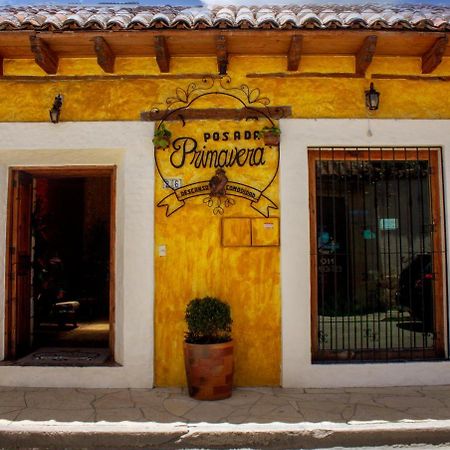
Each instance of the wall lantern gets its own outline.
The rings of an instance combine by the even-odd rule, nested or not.
[[[50,119],[52,123],[58,123],[60,118],[60,116],[63,100],[63,96],[59,93],[55,98],[51,110],[49,110]]]
[[[366,107],[371,111],[377,110],[379,106],[379,100],[380,94],[379,92],[375,90],[373,83],[370,84],[370,89],[365,91]]]

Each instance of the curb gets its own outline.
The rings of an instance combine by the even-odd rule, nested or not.
[[[0,425],[0,446],[9,448],[20,447],[42,447],[51,448],[92,447],[179,449],[198,448],[251,448],[284,449],[346,447],[421,444],[440,444],[450,442],[450,420],[407,421],[391,423],[373,423],[367,422],[344,424],[325,422],[315,424],[309,423],[288,424],[284,423],[256,424],[186,424],[181,422],[168,424],[151,422],[109,422],[87,423],[78,422],[64,423],[51,421],[47,422],[34,422],[30,421],[12,422],[1,420]]]

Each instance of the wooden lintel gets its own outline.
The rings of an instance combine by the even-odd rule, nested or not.
[[[217,59],[218,71],[220,75],[226,75],[227,71],[228,64],[228,60],[227,43],[225,35],[218,35],[216,38],[216,51]]]
[[[291,37],[290,45],[288,52],[288,63],[287,67],[288,71],[297,71],[300,63],[302,48],[302,42],[303,38],[299,35],[295,35]]]
[[[278,72],[273,72],[271,73],[249,73],[245,76],[248,78],[361,78],[361,76],[357,74],[351,73],[343,73],[309,72],[298,72],[294,73]]]
[[[0,57],[0,77],[2,77],[4,73],[3,67],[3,63],[4,59],[1,55]]]
[[[154,39],[155,50],[156,60],[161,73],[166,73],[170,71],[170,56],[165,36],[155,36]]]
[[[376,50],[377,42],[377,36],[372,35],[366,37],[361,47],[355,56],[355,73],[361,76],[364,76],[368,68],[371,63]]]
[[[34,55],[36,63],[48,74],[55,74],[57,71],[59,61],[58,57],[50,48],[40,37],[35,35],[31,35],[30,38],[31,50]]]
[[[438,67],[442,60],[445,51],[448,44],[448,35],[437,39],[433,45],[422,57],[422,73],[426,74],[434,71]]]
[[[339,78],[358,79],[363,78],[359,75],[354,73],[314,73],[310,72],[296,73],[276,72],[274,73],[249,73],[245,76],[248,78],[291,78]],[[439,81],[446,82],[450,82],[450,76],[428,76],[420,75],[398,74],[371,74],[372,79],[400,80],[399,79],[405,80],[433,82]]]
[[[209,73],[188,73],[184,74],[165,74],[143,75],[129,75],[125,74],[119,75],[72,75],[54,76],[51,80],[64,82],[81,81],[87,82],[100,81],[109,82],[117,80],[125,81],[140,80],[202,80],[208,78],[219,79],[220,75],[212,75]],[[1,77],[0,81],[13,81],[31,83],[48,83],[48,76],[38,76],[16,75],[8,75]]]
[[[146,121],[156,121],[164,119],[166,121],[213,119],[236,120],[256,119],[263,118],[268,116],[272,119],[278,119],[292,117],[292,110],[290,106],[277,106],[264,108],[246,108],[236,109],[220,108],[198,109],[191,108],[179,111],[172,114],[167,110],[158,110],[146,111],[141,113],[141,120]]]
[[[436,82],[450,82],[450,76],[431,76],[421,75],[399,74],[372,74],[371,79],[392,80],[402,80],[415,81]]]
[[[94,43],[94,49],[97,56],[97,61],[99,66],[107,73],[114,73],[115,54],[114,54],[106,40],[102,37],[98,36],[93,39]]]

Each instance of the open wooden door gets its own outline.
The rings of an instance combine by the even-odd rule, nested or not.
[[[7,266],[7,303],[6,314],[7,322],[6,326],[7,334],[6,357],[11,360],[22,356],[29,351],[30,345],[31,299],[31,219],[33,195],[33,182],[31,174],[15,170],[11,172],[9,196],[9,217],[8,244],[9,248]]]

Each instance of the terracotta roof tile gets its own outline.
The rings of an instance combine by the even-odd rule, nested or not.
[[[150,27],[150,24],[152,19],[154,15],[153,13],[145,11],[143,11],[138,13],[133,17],[132,18],[130,22],[130,26],[136,25],[140,25],[146,28]]]
[[[0,30],[41,29],[115,29],[172,27],[195,28],[307,28],[333,29],[338,28],[401,29],[450,31],[450,7],[424,6],[398,6],[394,7],[370,5],[312,5],[262,6],[194,7],[190,8],[165,6],[161,7],[88,7],[49,6],[35,7],[0,7]]]

